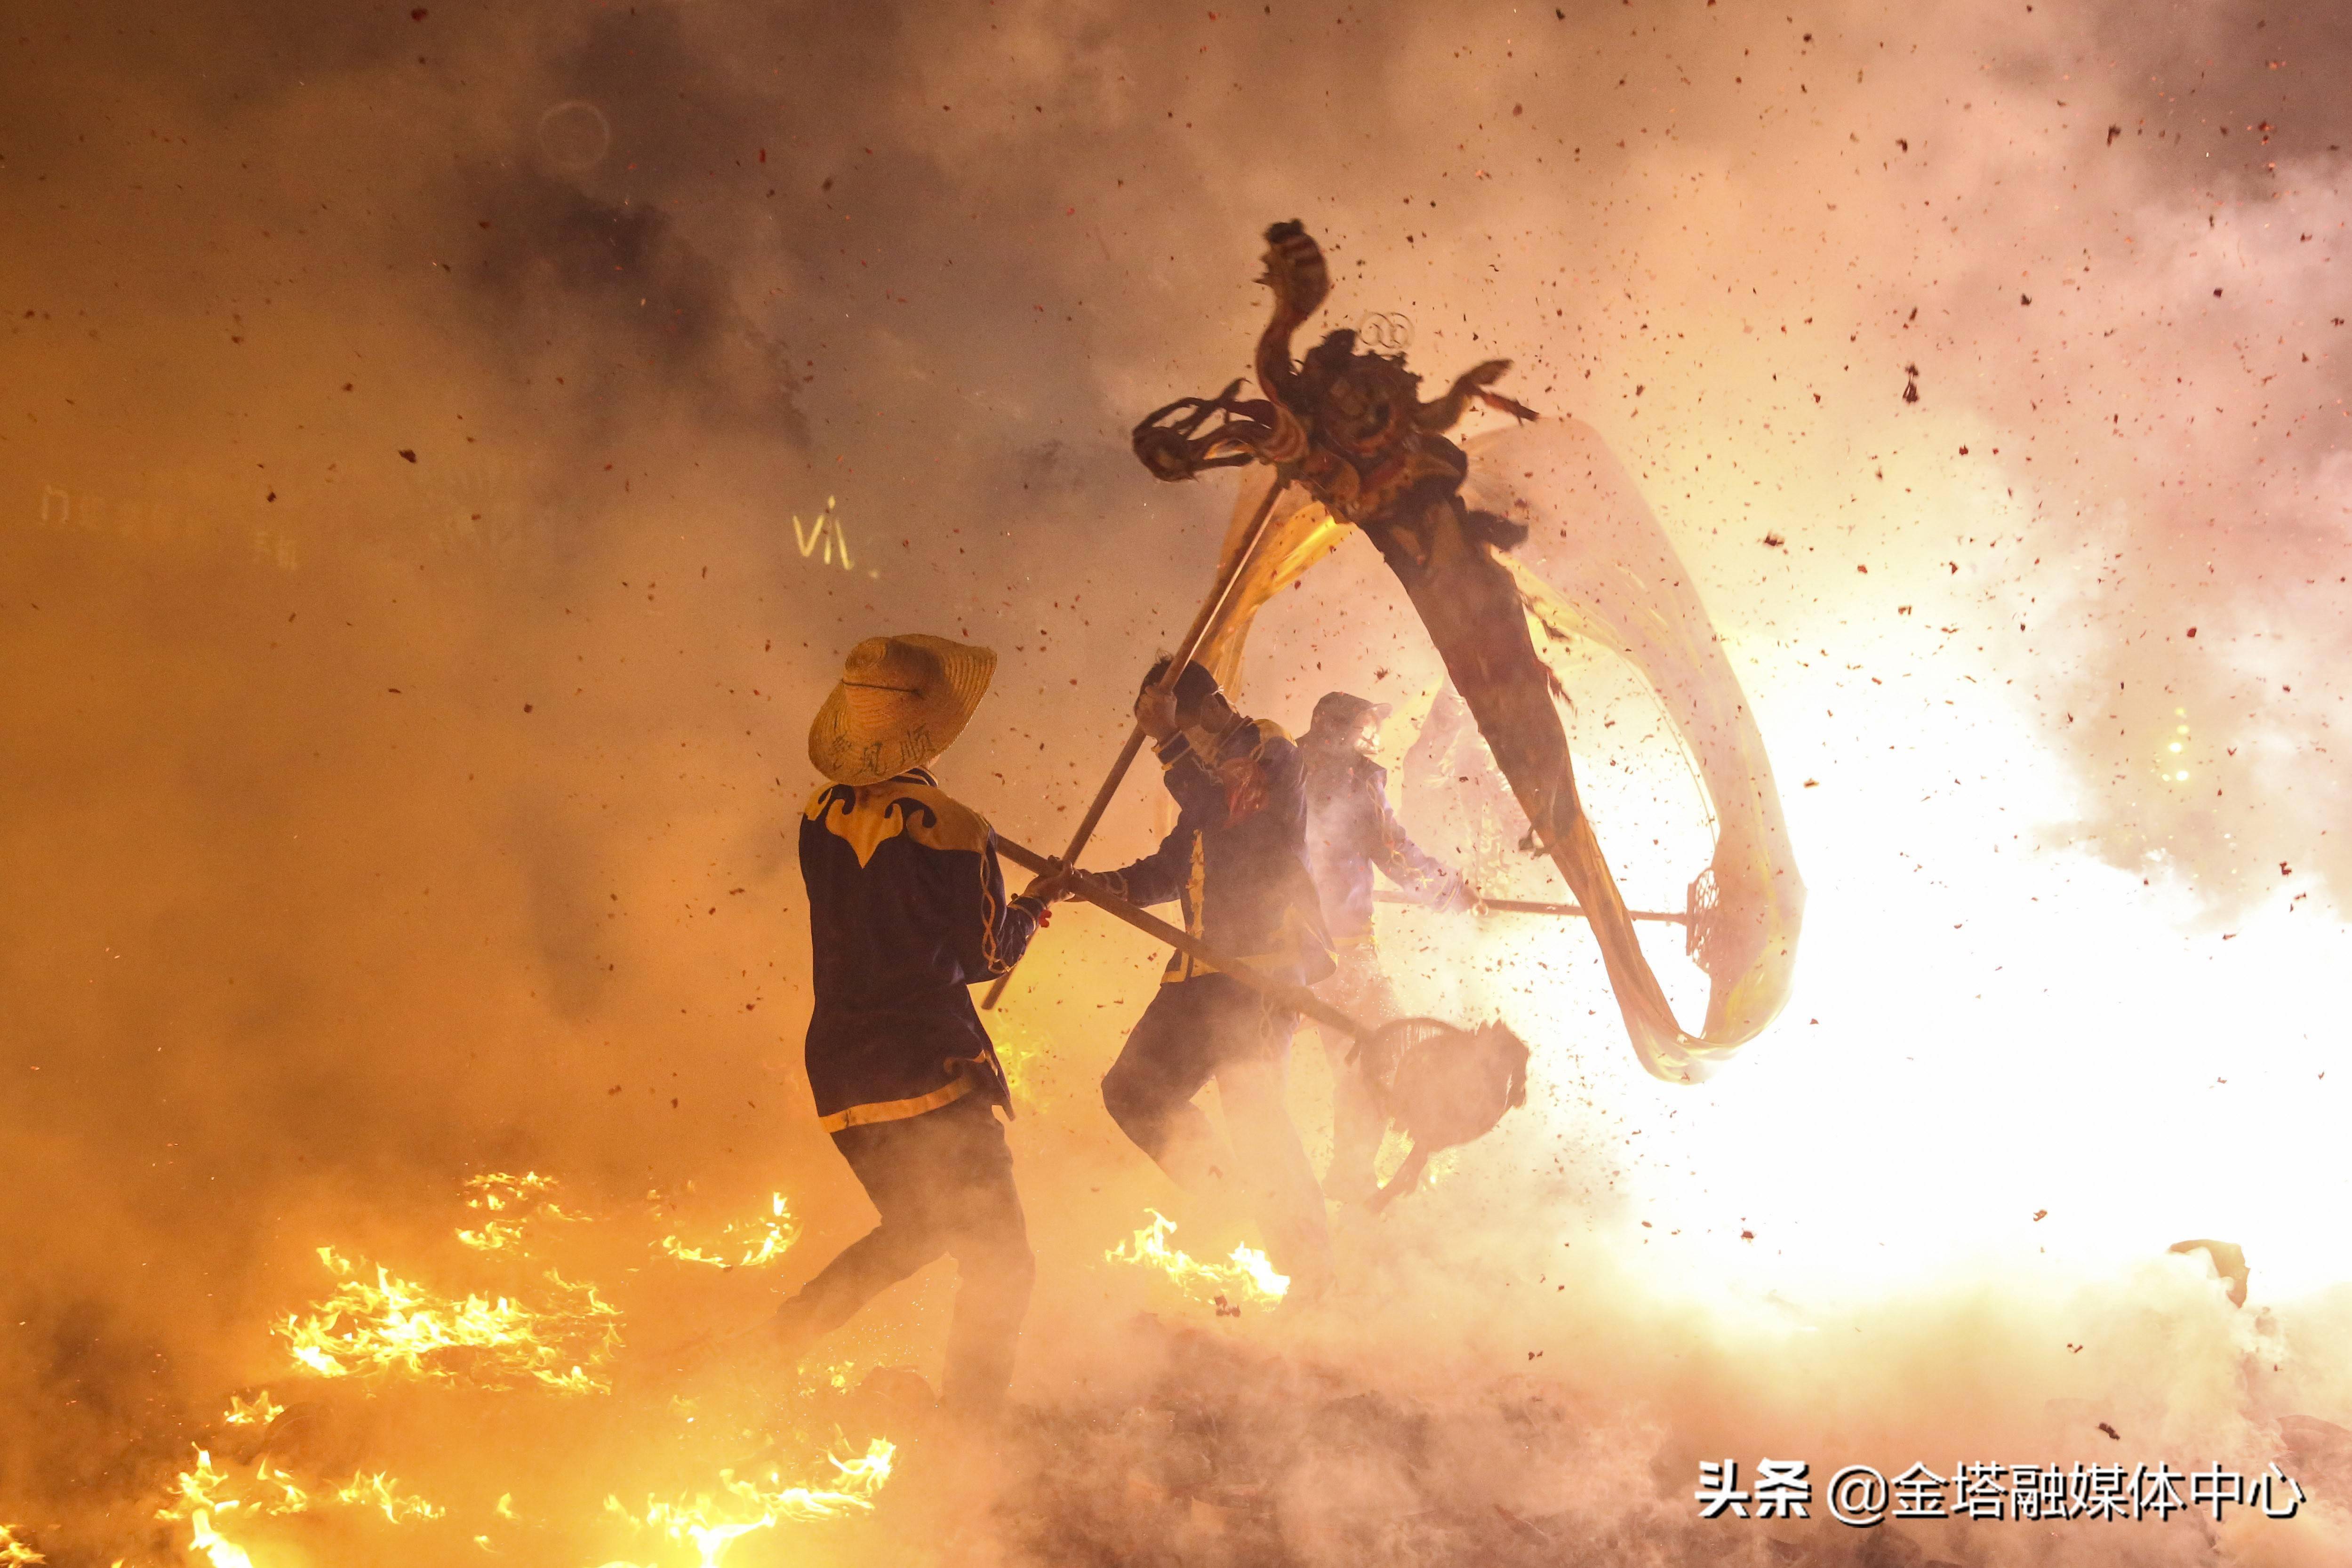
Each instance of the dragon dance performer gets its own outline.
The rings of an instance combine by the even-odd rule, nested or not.
[[[1007,1143],[994,1108],[1012,1109],[1003,1074],[966,987],[1006,972],[1021,955],[1058,890],[1051,878],[1008,900],[990,824],[940,788],[927,766],[956,739],[988,688],[996,663],[993,651],[915,634],[859,642],[810,730],[809,758],[829,782],[807,804],[798,847],[809,903],[814,999],[804,1058],[818,1116],[877,1208],[880,1221],[781,1306],[771,1325],[771,1345],[793,1360],[877,1295],[946,1253],[957,1258],[961,1279],[946,1359],[942,1400],[950,1414],[985,1418],[1003,1404],[1032,1289],[1034,1264]]]
[[[1205,943],[1295,984],[1312,984],[1334,972],[1318,897],[1305,863],[1306,799],[1299,751],[1276,725],[1239,714],[1205,668],[1188,662],[1170,690],[1159,686],[1170,660],[1163,658],[1150,672],[1135,703],[1136,721],[1153,742],[1181,815],[1155,852],[1102,878],[1111,889],[1138,906],[1181,900],[1187,930]],[[1182,1187],[1217,1192],[1238,1183],[1257,1216],[1272,1263],[1293,1279],[1292,1300],[1313,1300],[1330,1282],[1330,1250],[1322,1199],[1286,1103],[1287,1050],[1298,1019],[1243,984],[1180,952],[1172,955],[1160,988],[1102,1082],[1105,1107],[1125,1133]],[[1221,1140],[1192,1099],[1214,1078],[1231,1145]]]
[[[1381,722],[1391,709],[1347,692],[1331,691],[1319,700],[1298,747],[1305,772],[1307,862],[1337,954],[1338,971],[1317,989],[1339,1009],[1375,1027],[1402,1015],[1380,959],[1372,927],[1373,873],[1383,874],[1401,889],[1439,909],[1462,910],[1475,904],[1477,893],[1465,879],[1418,848],[1397,820],[1388,798],[1386,771],[1372,757]],[[1372,1061],[1351,1039],[1320,1029],[1334,1083],[1334,1151],[1323,1186],[1328,1198],[1360,1204],[1379,1191],[1375,1163],[1387,1121],[1381,1089],[1394,1064]]]

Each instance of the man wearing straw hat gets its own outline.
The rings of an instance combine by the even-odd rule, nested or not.
[[[1034,1272],[1007,1144],[993,1108],[1012,1109],[1003,1074],[966,987],[1012,968],[1059,892],[1051,878],[1008,900],[989,823],[940,790],[927,768],[959,735],[987,689],[996,662],[993,651],[919,634],[860,641],[809,731],[809,759],[830,783],[809,800],[800,831],[800,860],[809,900],[814,1000],[804,1058],[817,1112],[879,1213],[877,1226],[845,1250],[777,1310],[772,1342],[793,1358],[879,1293],[946,1253],[957,1258],[961,1279],[946,1360],[942,1398],[951,1413],[986,1417],[1003,1404]]]
[[[1474,906],[1477,894],[1465,879],[1420,849],[1398,821],[1388,799],[1386,770],[1372,759],[1381,724],[1391,709],[1349,692],[1332,691],[1318,700],[1300,744],[1307,806],[1307,859],[1337,953],[1338,972],[1317,989],[1337,1007],[1375,1026],[1398,1018],[1402,1013],[1375,945],[1372,917],[1374,873],[1383,874],[1403,892],[1439,909],[1462,910]],[[1365,1203],[1380,1191],[1375,1162],[1388,1121],[1381,1090],[1395,1063],[1372,1061],[1353,1039],[1323,1027],[1320,1031],[1334,1082],[1334,1149],[1324,1184],[1325,1194],[1339,1202]]]
[[[1333,970],[1314,884],[1304,862],[1305,801],[1298,750],[1276,725],[1239,714],[1205,668],[1187,662],[1171,689],[1159,684],[1170,661],[1162,658],[1148,675],[1136,704],[1137,722],[1153,742],[1180,814],[1175,826],[1154,853],[1102,879],[1111,891],[1139,906],[1181,900],[1188,931],[1204,943],[1283,980],[1311,985]],[[1311,1300],[1328,1284],[1329,1242],[1322,1199],[1286,1104],[1286,1054],[1297,1018],[1237,980],[1180,951],[1172,955],[1160,988],[1102,1082],[1106,1107],[1122,1130],[1180,1184],[1197,1191],[1242,1188],[1257,1215],[1272,1264],[1293,1278],[1293,1299]],[[1214,1077],[1231,1144],[1220,1140],[1192,1098]]]

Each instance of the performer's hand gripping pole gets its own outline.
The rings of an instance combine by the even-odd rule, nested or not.
[[[1287,476],[1279,469],[1248,527],[1241,546],[1202,606],[1186,637],[1161,677],[1161,688],[1172,688],[1185,665],[1192,661],[1223,619],[1223,613],[1270,526],[1276,502],[1287,485]],[[1059,862],[1074,867],[1147,737],[1139,724],[1133,727],[1105,780],[1077,826]],[[1011,978],[1009,973],[994,981],[980,1005],[984,1009],[992,1009],[1000,1000]]]
[[[1071,875],[1069,888],[1074,896],[1096,905],[1123,921],[1189,954],[1196,960],[1260,992],[1283,1008],[1293,1010],[1362,1042],[1377,1031],[1329,1005],[1306,987],[1276,978],[1241,961],[1224,955],[1199,942],[1184,930],[1161,920],[1113,893],[1091,877],[1082,872]],[[996,842],[1000,855],[1041,875],[1052,865],[1044,857],[999,835]]]

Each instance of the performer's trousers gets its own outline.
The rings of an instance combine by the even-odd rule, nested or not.
[[[940,1110],[908,1119],[848,1127],[833,1137],[880,1215],[877,1226],[843,1251],[778,1310],[777,1327],[788,1348],[796,1351],[844,1323],[876,1295],[946,1254],[957,1258],[960,1282],[946,1357],[943,1398],[950,1410],[983,1416],[1001,1405],[1011,1378],[1020,1331],[1029,1302],[1034,1269],[1006,1140],[987,1099],[975,1092]]]
[[[1125,1133],[1181,1186],[1196,1191],[1238,1188],[1258,1221],[1273,1265],[1312,1294],[1328,1279],[1331,1255],[1322,1198],[1286,1105],[1286,1058],[1297,1018],[1229,976],[1214,973],[1161,985],[1102,1082],[1105,1107]],[[1228,1146],[1192,1100],[1213,1077],[1230,1138]]]
[[[1334,1149],[1324,1184],[1326,1194],[1338,1201],[1360,1201],[1378,1190],[1376,1161],[1388,1123],[1382,1079],[1394,1063],[1376,1063],[1353,1037],[1318,1026],[1333,1083]],[[1339,971],[1315,987],[1318,995],[1349,1016],[1375,1028],[1402,1016],[1402,1009],[1372,942],[1341,945],[1337,953]]]

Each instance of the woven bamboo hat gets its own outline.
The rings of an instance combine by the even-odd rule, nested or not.
[[[856,786],[874,784],[933,761],[958,737],[989,687],[996,663],[995,651],[926,634],[866,638],[850,650],[841,678],[815,716],[809,733],[808,755],[820,773],[836,783]]]

